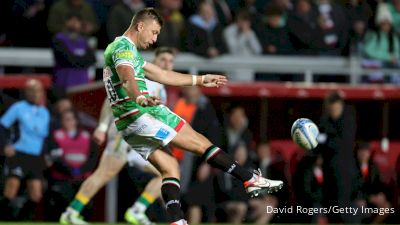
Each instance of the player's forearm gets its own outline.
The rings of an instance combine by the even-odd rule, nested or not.
[[[194,76],[173,71],[170,71],[164,70],[155,65],[151,63],[145,63],[147,64],[143,67],[146,73],[146,77],[149,79],[162,84],[174,86],[183,86],[200,85],[204,82],[202,76]]]
[[[203,79],[202,76],[198,75],[195,75],[185,74],[173,71],[165,71],[165,75],[163,76],[162,77],[162,81],[159,83],[162,83],[166,85],[175,86],[189,86],[200,85],[203,83]]]
[[[121,67],[117,67],[117,72],[122,83],[122,86],[125,90],[130,98],[134,101],[136,101],[137,97],[141,95],[139,88],[136,82],[134,73],[132,69],[133,68],[131,68],[127,66],[119,66]]]
[[[137,97],[139,97],[141,94],[139,90],[139,88],[135,80],[134,79],[130,79],[123,81],[123,82],[122,86],[126,91],[129,97],[134,101],[136,101]]]

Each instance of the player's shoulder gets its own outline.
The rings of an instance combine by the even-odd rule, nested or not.
[[[122,49],[135,51],[137,50],[135,45],[134,44],[131,40],[124,36],[120,36],[115,39],[113,43],[114,43],[115,49]]]
[[[126,38],[123,38],[123,36],[119,37],[117,37],[113,42],[109,44],[105,52],[105,54],[110,53],[115,57],[120,57],[127,58],[125,57],[132,58],[132,60],[137,53],[137,50],[135,46],[131,41]]]

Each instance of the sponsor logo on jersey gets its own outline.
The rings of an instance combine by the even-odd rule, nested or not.
[[[163,128],[160,128],[160,129],[156,134],[155,136],[158,138],[162,139],[163,140],[167,138],[169,136],[170,132],[167,130]]]
[[[121,52],[117,52],[115,55],[116,58],[119,59],[127,59],[132,60],[134,59],[134,55],[132,51],[119,51]]]

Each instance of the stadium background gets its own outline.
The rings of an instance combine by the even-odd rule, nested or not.
[[[176,70],[192,73],[220,72],[228,76],[232,82],[224,89],[202,89],[203,93],[210,99],[222,128],[226,126],[227,116],[231,107],[239,105],[243,107],[249,122],[248,127],[253,136],[248,151],[253,155],[258,144],[268,140],[273,160],[282,157],[284,163],[281,168],[288,182],[287,196],[278,203],[282,205],[298,205],[294,181],[297,166],[306,153],[290,142],[290,127],[293,121],[300,117],[307,117],[318,123],[323,113],[323,99],[331,91],[339,91],[347,104],[354,108],[357,128],[355,143],[360,140],[370,142],[373,163],[377,166],[382,183],[381,190],[392,207],[398,207],[400,135],[399,123],[400,105],[399,73],[398,68],[400,48],[397,44],[393,49],[375,46],[376,55],[369,53],[366,46],[371,46],[367,33],[371,34],[380,29],[376,18],[381,15],[393,25],[393,42],[400,43],[398,35],[400,11],[399,0],[386,1],[387,11],[380,9],[378,1],[290,1],[286,0],[254,1],[249,0],[239,1],[219,0],[209,1],[214,11],[220,31],[211,42],[205,43],[206,47],[216,47],[220,54],[210,55],[190,44],[190,36],[191,16],[197,12],[198,1],[172,0],[150,1],[132,1],[132,10],[126,10],[129,1],[95,0],[83,1],[95,17],[94,29],[83,34],[96,50],[96,64],[88,65],[90,80],[87,84],[59,87],[66,90],[59,94],[52,80],[54,60],[52,53],[52,36],[62,30],[63,23],[58,29],[51,28],[49,17],[54,6],[60,0],[48,1],[9,0],[1,2],[0,25],[0,63],[1,113],[5,112],[11,104],[23,98],[22,89],[27,79],[33,77],[42,79],[47,88],[47,107],[52,108],[59,98],[66,96],[71,99],[75,108],[97,118],[105,95],[102,84],[97,81],[101,78],[102,50],[113,37],[108,28],[116,25],[117,20],[111,16],[117,7],[125,7],[124,12],[128,19],[138,7],[153,6],[165,13],[164,17],[170,26],[165,31],[176,39],[161,38],[156,46],[171,45],[177,50]],[[251,27],[256,35],[261,47],[260,51],[235,52],[226,45],[222,30],[231,24],[235,24],[235,15],[242,8],[250,14]],[[126,170],[119,176],[118,197],[118,220],[122,221],[124,209],[134,201],[144,184],[135,185]],[[107,202],[104,190],[94,198],[90,221],[113,220],[112,216],[107,217]],[[302,26],[293,24],[299,6],[299,2],[309,2],[311,7],[310,20]],[[272,222],[299,222],[297,215],[274,215]],[[172,108],[180,96],[180,88],[168,88],[169,104]],[[163,221],[162,207],[158,204],[148,212],[158,221]],[[297,38],[307,32],[312,33],[311,44],[304,46],[307,41],[299,45]],[[41,204],[34,220],[43,220],[47,209]],[[323,24],[315,24],[326,15],[333,25],[323,28]],[[333,43],[319,43],[330,35],[336,36],[337,41]],[[277,16],[281,22],[274,28],[267,19]],[[357,22],[363,22],[365,29],[360,33],[356,27]],[[324,14],[321,5],[331,5],[330,12]],[[153,56],[151,52],[146,52],[144,57],[150,61]],[[391,55],[395,60],[389,60],[379,55]],[[382,144],[386,137],[389,141],[389,147]],[[278,51],[270,51],[272,45]],[[81,15],[83,21],[88,15]],[[381,42],[391,42],[389,38]],[[376,215],[371,215],[370,222]],[[214,217],[208,222],[216,221]]]

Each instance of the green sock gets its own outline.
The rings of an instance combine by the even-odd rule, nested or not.
[[[87,204],[89,201],[89,197],[88,199],[85,195],[78,193],[77,193],[74,199],[70,204],[69,207],[73,209],[79,213],[81,213],[81,212]]]
[[[133,207],[133,208],[136,212],[143,213],[147,210],[147,209],[155,200],[155,198],[148,193],[144,191],[134,204]]]

